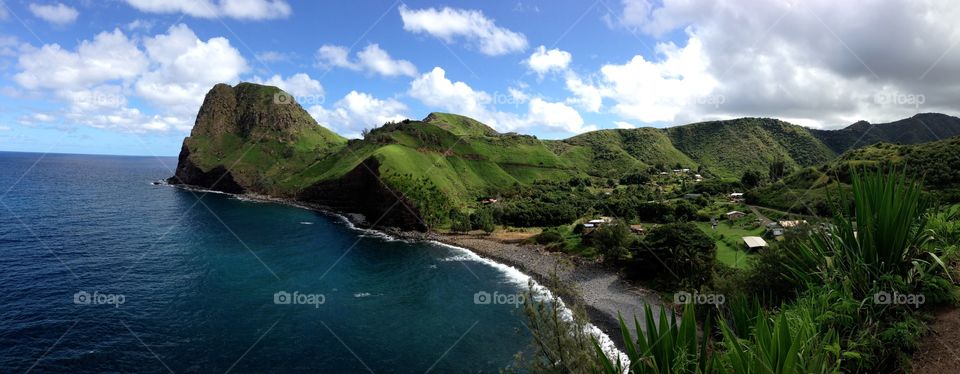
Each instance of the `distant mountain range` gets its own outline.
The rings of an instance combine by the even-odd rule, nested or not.
[[[930,112],[892,123],[872,125],[862,121],[840,130],[815,130],[768,118],[745,118],[697,123],[663,129],[649,128],[599,130],[560,140],[543,140],[515,133],[502,134],[475,119],[448,113],[432,113],[424,119],[385,124],[366,133],[363,139],[348,140],[319,125],[292,97],[275,87],[240,82],[237,86],[218,84],[207,93],[190,136],[184,141],[177,170],[169,182],[188,184],[230,192],[252,192],[316,203],[339,211],[362,213],[375,225],[423,229],[432,214],[444,214],[451,209],[468,209],[477,199],[518,184],[525,185],[541,180],[565,181],[575,177],[614,178],[655,168],[690,168],[708,177],[734,179],[747,170],[765,171],[770,163],[783,160],[789,168],[802,168],[834,161],[844,152],[880,142],[910,144],[934,141],[960,135],[960,118]]]

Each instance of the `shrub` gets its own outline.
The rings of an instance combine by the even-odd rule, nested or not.
[[[661,225],[651,230],[639,244],[633,248],[633,259],[629,270],[635,276],[660,276],[666,279],[675,277],[680,283],[697,288],[705,283],[711,278],[716,260],[716,246],[713,240],[691,223],[675,223]]]

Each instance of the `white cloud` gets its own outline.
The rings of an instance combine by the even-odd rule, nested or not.
[[[412,62],[405,60],[398,60],[394,59],[384,50],[380,48],[378,44],[370,44],[357,53],[355,61],[351,61],[349,57],[349,51],[346,47],[333,45],[324,45],[319,48],[317,52],[317,61],[319,65],[329,67],[338,67],[345,68],[356,71],[365,71],[385,76],[417,76],[417,70]]]
[[[545,46],[540,45],[529,58],[525,61],[530,69],[537,73],[541,77],[551,71],[563,71],[567,69],[571,61],[572,56],[569,52],[557,49],[546,50]]]
[[[250,69],[238,50],[232,47],[227,39],[222,37],[211,38],[205,42],[199,39],[187,25],[180,24],[171,27],[166,34],[162,34],[144,40],[145,49],[154,67],[139,79],[135,86],[137,94],[158,106],[182,115],[188,115],[195,112],[202,102],[204,95],[214,84],[224,82],[236,82],[241,74]]]
[[[118,29],[98,34],[91,40],[82,40],[74,51],[64,49],[55,43],[38,47],[24,46],[18,61],[19,72],[14,75],[14,81],[32,94],[48,94],[53,99],[67,104],[52,114],[67,123],[132,132],[157,131],[188,131],[207,90],[215,83],[238,81],[240,75],[247,70],[246,62],[237,50],[224,38],[212,38],[206,41],[200,40],[186,25],[172,26],[166,33],[143,39],[144,51]],[[276,78],[293,90],[320,91],[319,83],[304,76],[296,75],[287,79]],[[151,115],[129,106],[131,94],[144,99],[161,115]]]
[[[511,131],[534,127],[544,127],[572,133],[578,133],[595,129],[595,126],[584,126],[584,121],[575,109],[561,102],[550,102],[538,97],[530,99],[524,92],[514,89],[508,89],[514,104],[518,104],[520,99],[527,102],[527,113],[521,115],[510,112],[497,111],[491,95],[483,91],[475,90],[463,81],[452,81],[445,76],[446,71],[436,66],[432,71],[423,74],[412,82],[408,95],[431,107],[472,117],[501,131]]]
[[[83,40],[75,52],[66,50],[56,44],[47,44],[38,49],[32,47],[20,55],[18,64],[22,71],[14,75],[14,80],[26,89],[37,89],[41,88],[52,89],[81,87],[111,80],[130,80],[145,71],[148,65],[147,59],[132,40],[128,39],[118,28],[111,32],[102,32],[96,35],[92,41]]]
[[[155,25],[155,21],[153,20],[136,19],[136,20],[130,22],[124,27],[129,31],[143,31],[147,32],[151,30]]]
[[[950,53],[952,46],[960,42],[960,31],[955,26],[955,20],[960,18],[960,8],[951,0],[911,1],[873,1],[854,3],[819,0],[796,2],[766,2],[744,1],[713,2],[622,0],[622,12],[609,19],[613,25],[660,38],[682,29],[688,39],[685,47],[659,48],[657,59],[638,57],[622,65],[612,64],[602,70],[603,81],[593,85],[614,102],[614,111],[626,119],[664,121],[678,123],[707,119],[746,116],[771,116],[824,127],[844,126],[861,119],[879,122],[908,117],[919,111],[958,112],[960,107],[955,95],[960,88],[960,53]],[[668,73],[654,83],[633,80],[616,84],[610,80],[616,77],[629,79],[629,73],[651,73],[650,68]],[[881,99],[922,94],[926,101],[921,105],[898,105],[896,100]],[[648,90],[665,85],[660,108],[656,108]],[[696,98],[680,91],[683,86],[698,93]],[[885,25],[881,27],[867,27],[863,25]]]
[[[584,121],[577,111],[563,103],[557,102],[548,102],[538,98],[530,99],[529,106],[529,111],[526,119],[527,125],[539,125],[563,130],[572,133],[581,133],[587,131],[595,130],[596,128],[592,126],[584,127]]]
[[[404,4],[399,9],[405,30],[416,33],[424,33],[442,40],[447,43],[453,43],[458,37],[466,40],[484,54],[494,56],[523,51],[527,48],[527,40],[523,34],[497,26],[494,21],[488,18],[480,10],[468,10],[445,7],[441,9],[431,8],[414,10],[409,8]]]
[[[432,71],[425,73],[411,82],[409,94],[429,106],[443,109],[448,111],[473,117],[483,121],[485,117],[489,117],[485,105],[491,101],[491,96],[484,92],[473,90],[469,85],[460,81],[454,82],[446,78],[444,69],[436,66]]]
[[[32,3],[29,6],[30,11],[37,17],[54,24],[63,25],[73,23],[77,18],[79,14],[75,8],[59,3],[43,5]]]
[[[579,76],[572,72],[566,73],[565,83],[566,87],[574,96],[567,99],[567,102],[578,106],[589,112],[600,112],[602,105],[602,97],[601,90],[593,85],[584,82]]]
[[[311,78],[308,74],[302,73],[297,73],[285,79],[278,75],[274,75],[270,78],[265,80],[255,76],[250,82],[261,84],[275,86],[283,90],[293,96],[298,103],[305,107],[317,104],[323,104],[324,100],[324,90],[320,82]]]
[[[175,13],[180,13],[199,18],[217,18],[224,17],[245,20],[261,20],[285,18],[289,17],[292,12],[290,5],[285,0],[220,0],[215,2],[211,0],[125,0],[128,4],[143,12],[164,14]]]
[[[362,129],[378,127],[389,121],[399,121],[408,118],[405,114],[408,109],[404,104],[394,99],[378,99],[368,94],[355,91],[352,91],[339,100],[329,109],[320,105],[316,105],[308,108],[308,112],[315,118],[320,125],[331,129],[347,137],[358,138]]]
[[[616,128],[623,129],[629,129],[636,128],[637,126],[628,122],[622,121],[615,121],[613,122],[616,127]]]
[[[274,51],[263,51],[255,55],[256,59],[263,62],[270,63],[288,61],[293,58],[293,54],[289,53]]]
[[[39,123],[50,123],[56,121],[56,116],[46,113],[36,112],[28,115],[22,116],[17,119],[18,123],[25,125],[33,125]]]
[[[0,131],[11,131],[12,129],[11,127],[7,126],[0,125]]]

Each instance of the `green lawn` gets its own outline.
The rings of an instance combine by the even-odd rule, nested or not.
[[[741,238],[745,236],[762,236],[764,229],[760,227],[753,229],[746,229],[735,224],[733,226],[727,221],[721,221],[714,231],[709,222],[698,222],[697,225],[701,230],[714,239],[717,245],[717,259],[727,265],[738,268],[747,268],[749,260],[754,254],[747,252]]]

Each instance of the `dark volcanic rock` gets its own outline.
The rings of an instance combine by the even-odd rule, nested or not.
[[[419,213],[412,203],[400,194],[392,191],[382,183],[378,175],[379,163],[375,158],[369,158],[339,179],[319,182],[303,190],[295,199],[299,200],[314,203],[339,211],[360,213],[366,216],[367,224],[378,227],[395,227],[405,230],[416,230],[423,231],[427,229],[419,217]]]
[[[178,164],[175,174],[167,180],[168,183],[178,185],[188,185],[201,187],[213,190],[231,193],[242,193],[246,190],[236,182],[230,172],[222,166],[218,166],[206,172],[203,171],[199,168],[190,160],[188,147],[184,144],[179,155]]]

